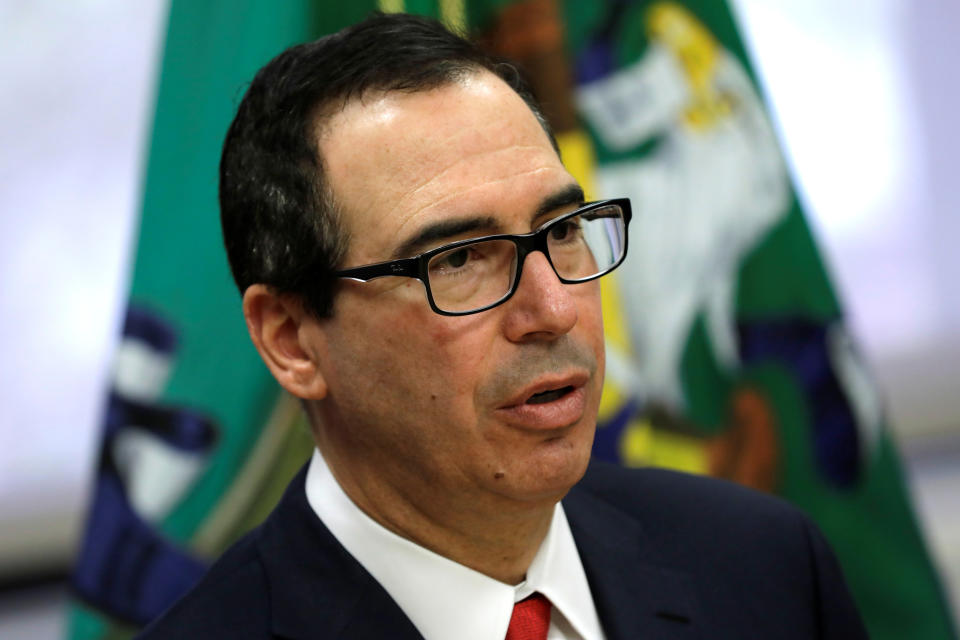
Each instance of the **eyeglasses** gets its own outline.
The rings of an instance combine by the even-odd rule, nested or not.
[[[629,198],[619,198],[589,203],[574,211],[549,221],[531,233],[515,235],[507,234],[493,235],[453,242],[412,257],[336,271],[332,275],[363,282],[386,276],[414,277],[424,284],[430,306],[438,314],[453,316],[467,315],[487,310],[508,300],[517,289],[526,255],[538,250],[545,255],[562,283],[571,284],[593,280],[608,273],[621,264],[627,252],[627,226],[632,216]]]

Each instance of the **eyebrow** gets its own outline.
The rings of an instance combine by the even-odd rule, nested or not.
[[[479,231],[497,232],[500,227],[499,223],[493,216],[475,216],[477,217],[443,220],[428,225],[398,246],[392,253],[392,259],[407,257],[421,253],[423,248],[440,240],[450,239],[462,234]],[[533,221],[559,208],[573,204],[582,204],[584,200],[584,192],[578,184],[571,184],[543,200],[537,208],[532,218]]]
[[[583,190],[578,184],[574,183],[569,185],[560,191],[550,196],[543,201],[537,209],[532,220],[535,221],[539,218],[560,208],[571,205],[582,205],[585,201],[585,195]]]
[[[429,225],[422,229],[415,235],[404,242],[393,251],[393,259],[412,256],[422,252],[424,247],[437,241],[452,238],[459,235],[480,230],[496,230],[497,222],[492,216],[461,219],[444,220]]]

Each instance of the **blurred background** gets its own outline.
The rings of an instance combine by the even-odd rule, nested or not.
[[[168,13],[166,1],[74,0],[0,1],[0,335],[0,638],[63,638],[68,596],[65,580],[81,536],[98,452],[103,407],[126,305]],[[809,224],[845,309],[848,329],[857,339],[885,403],[889,428],[902,456],[908,490],[931,555],[955,611],[960,610],[960,430],[960,271],[960,181],[956,180],[960,130],[960,84],[954,65],[960,58],[960,6],[946,0],[912,3],[902,0],[731,0],[730,6],[770,108],[771,119]]]

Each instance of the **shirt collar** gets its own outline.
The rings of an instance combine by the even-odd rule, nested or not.
[[[358,508],[339,486],[319,452],[315,449],[306,478],[306,495],[311,508],[341,544],[384,588],[427,640],[440,640],[455,637],[465,640],[500,640],[505,636],[514,603],[537,591],[545,595],[578,635],[585,640],[601,640],[603,636],[581,561],[561,505],[557,503],[549,530],[529,568],[525,582],[515,586],[505,584],[446,558],[389,531]]]

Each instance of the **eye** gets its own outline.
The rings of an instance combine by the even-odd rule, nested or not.
[[[480,255],[476,247],[471,245],[451,250],[440,254],[431,259],[429,267],[431,273],[439,275],[449,275],[460,271],[471,266],[474,261],[480,257]]]
[[[461,248],[463,249],[456,250],[445,255],[442,261],[443,265],[453,268],[460,268],[467,262],[469,255],[469,248]]]
[[[578,237],[581,227],[579,217],[573,217],[562,221],[552,226],[549,230],[549,234],[550,240],[557,241],[568,241]]]
[[[449,281],[471,279],[481,279],[493,276],[494,280],[506,273],[508,281],[516,255],[515,244],[508,240],[497,240],[482,240],[465,245],[452,248],[438,254],[431,259],[428,265],[428,272],[433,284],[441,278]]]

